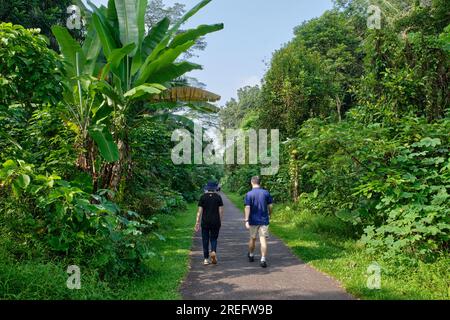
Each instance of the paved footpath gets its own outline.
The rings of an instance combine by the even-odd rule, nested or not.
[[[222,194],[225,208],[225,215],[219,238],[218,251],[218,265],[202,266],[203,258],[200,232],[195,235],[193,247],[191,254],[191,265],[189,273],[181,288],[183,299],[190,300],[298,300],[304,299],[331,300],[354,299],[351,295],[347,294],[337,281],[317,271],[297,258],[293,254],[281,240],[271,235],[269,241],[268,268],[264,269],[259,266],[259,244],[255,251],[255,263],[249,263],[247,257],[247,246],[249,235],[243,223],[243,209],[239,210],[226,196]]]

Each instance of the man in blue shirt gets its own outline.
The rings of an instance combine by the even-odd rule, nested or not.
[[[261,247],[261,267],[266,268],[267,264],[266,258],[267,254],[267,249],[268,229],[272,212],[272,206],[273,200],[270,194],[267,190],[261,188],[260,183],[260,178],[256,176],[251,179],[252,189],[245,197],[245,221],[246,227],[250,232],[249,251],[248,256],[249,262],[254,262],[254,253],[257,235],[259,236]]]

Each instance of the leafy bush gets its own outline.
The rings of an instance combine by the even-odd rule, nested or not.
[[[56,141],[49,140],[62,130],[55,130],[55,123],[62,127],[61,119],[57,119],[58,113],[55,107],[62,97],[62,87],[60,81],[62,76],[60,71],[61,63],[55,52],[47,48],[47,44],[44,38],[40,36],[38,30],[27,30],[22,27],[8,23],[0,23],[0,161],[15,157],[29,161],[43,161],[49,150],[54,149],[49,146]],[[42,109],[46,109],[47,115],[44,121],[43,114]],[[45,156],[41,151],[45,150]]]
[[[447,248],[449,237],[449,193],[450,179],[449,173],[450,127],[450,119],[446,118],[433,123],[428,123],[425,118],[405,117],[391,121],[391,125],[380,123],[372,123],[368,125],[359,122],[359,113],[368,111],[363,109],[351,110],[348,120],[338,123],[327,120],[310,119],[301,127],[297,138],[291,140],[283,147],[280,172],[276,176],[263,178],[263,183],[274,195],[276,202],[290,201],[295,180],[297,179],[299,192],[298,206],[302,212],[319,213],[323,215],[336,216],[353,227],[353,231],[360,235],[371,252],[377,251],[385,253],[390,258],[401,255],[416,258],[434,257]],[[226,188],[244,194],[249,188],[248,180],[251,176],[258,173],[258,167],[239,167],[228,174],[224,180]]]
[[[61,65],[56,53],[48,49],[46,40],[39,34],[39,30],[31,29],[26,29],[21,26],[8,23],[0,23],[0,110],[8,107],[13,104],[19,104],[32,109],[34,104],[56,103],[61,100],[62,94],[62,86],[60,85],[61,75],[59,69]]]
[[[30,237],[35,241],[44,240],[50,256],[68,256],[83,260],[89,260],[91,265],[102,272],[107,271],[111,274],[119,274],[125,272],[132,272],[138,269],[142,260],[154,254],[146,245],[142,236],[144,231],[150,231],[156,221],[142,218],[136,213],[132,211],[123,212],[116,204],[108,200],[111,196],[109,190],[101,190],[95,195],[91,195],[54,174],[40,173],[34,167],[21,161],[7,160],[0,170],[0,181],[3,192],[10,190],[16,200],[21,200],[25,205],[24,220],[16,224],[17,211],[13,203],[5,202],[2,218],[13,232],[23,233],[23,223],[28,227]],[[81,261],[82,265],[88,261]]]
[[[376,209],[378,215],[382,216],[385,220],[381,226],[370,226],[365,229],[363,240],[371,249],[378,249],[392,256],[404,253],[425,258],[448,247],[448,242],[450,238],[450,197],[448,193],[450,186],[450,160],[449,156],[450,144],[448,134],[450,130],[450,120],[446,119],[430,126],[434,135],[421,138],[421,134],[416,135],[419,140],[415,142],[406,142],[398,147],[390,162],[390,166],[382,169],[385,179],[377,179],[372,175],[365,176],[364,181],[357,189],[368,198],[374,197],[379,199]]]
[[[450,130],[450,122],[448,118],[430,124],[423,118],[413,118],[405,117],[390,127],[374,124],[366,126],[350,119],[341,123],[328,123],[316,119],[308,121],[300,130],[299,138],[291,142],[291,148],[298,150],[296,164],[300,172],[300,187],[304,192],[300,197],[299,204],[303,210],[308,209],[312,212],[321,212],[329,215],[335,214],[342,220],[355,225],[360,234],[364,232],[363,241],[370,249],[383,252],[390,257],[405,254],[415,258],[423,258],[433,256],[447,247],[450,233],[449,214],[450,202],[448,192],[450,184],[449,165],[450,140],[448,134]],[[284,187],[275,185],[274,189]]]
[[[199,69],[199,65],[176,59],[200,37],[223,28],[222,23],[184,31],[185,38],[178,36],[179,26],[211,1],[203,0],[176,23],[165,18],[148,31],[140,17],[145,14],[146,1],[142,1],[132,16],[124,13],[123,8],[137,5],[135,0],[123,0],[120,7],[110,3],[107,18],[105,8],[93,8],[93,12],[86,14],[87,29],[82,31],[82,45],[63,27],[53,25],[52,30],[60,45],[61,57],[48,48],[48,40],[35,29],[28,29],[7,23],[0,23],[0,234],[0,260],[0,288],[7,298],[39,297],[30,293],[41,285],[45,294],[54,287],[44,284],[53,273],[58,282],[63,276],[58,268],[67,263],[83,266],[88,270],[90,283],[109,284],[117,283],[119,275],[135,275],[149,266],[144,261],[157,254],[149,245],[151,238],[165,239],[155,231],[171,218],[171,214],[197,198],[206,182],[220,177],[219,167],[174,166],[170,158],[171,133],[180,123],[170,119],[184,119],[181,124],[185,125],[191,120],[173,113],[182,108],[191,108],[197,112],[212,112],[216,109],[206,103],[190,102],[193,97],[203,100],[216,99],[215,95],[198,88],[180,89],[190,84],[180,77],[190,70]],[[117,24],[131,25],[140,30],[132,44],[120,42],[128,37]],[[36,266],[40,279],[35,286],[27,283],[32,266]],[[89,297],[88,292],[72,295],[60,291],[50,296],[67,297]],[[105,295],[112,296],[106,284]],[[21,270],[25,276],[17,276]]]

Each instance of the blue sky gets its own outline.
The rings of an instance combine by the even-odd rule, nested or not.
[[[252,85],[259,84],[267,68],[266,65],[270,60],[273,52],[291,39],[293,35],[293,28],[304,21],[319,16],[328,9],[332,8],[332,0],[213,0],[208,6],[204,8],[195,16],[191,18],[184,28],[194,27],[200,24],[225,23],[225,29],[207,36],[208,46],[205,51],[198,53],[199,57],[190,60],[203,65],[204,69],[200,71],[195,71],[189,74],[207,85],[207,89],[222,96],[221,105],[231,98],[236,96],[237,89],[246,85]],[[199,0],[164,0],[169,5],[175,2],[186,4],[187,10],[196,4]],[[97,4],[106,4],[107,0],[92,0]]]

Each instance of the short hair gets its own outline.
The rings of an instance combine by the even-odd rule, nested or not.
[[[261,181],[261,180],[259,176],[255,176],[251,178],[251,183],[254,184],[260,185]]]

